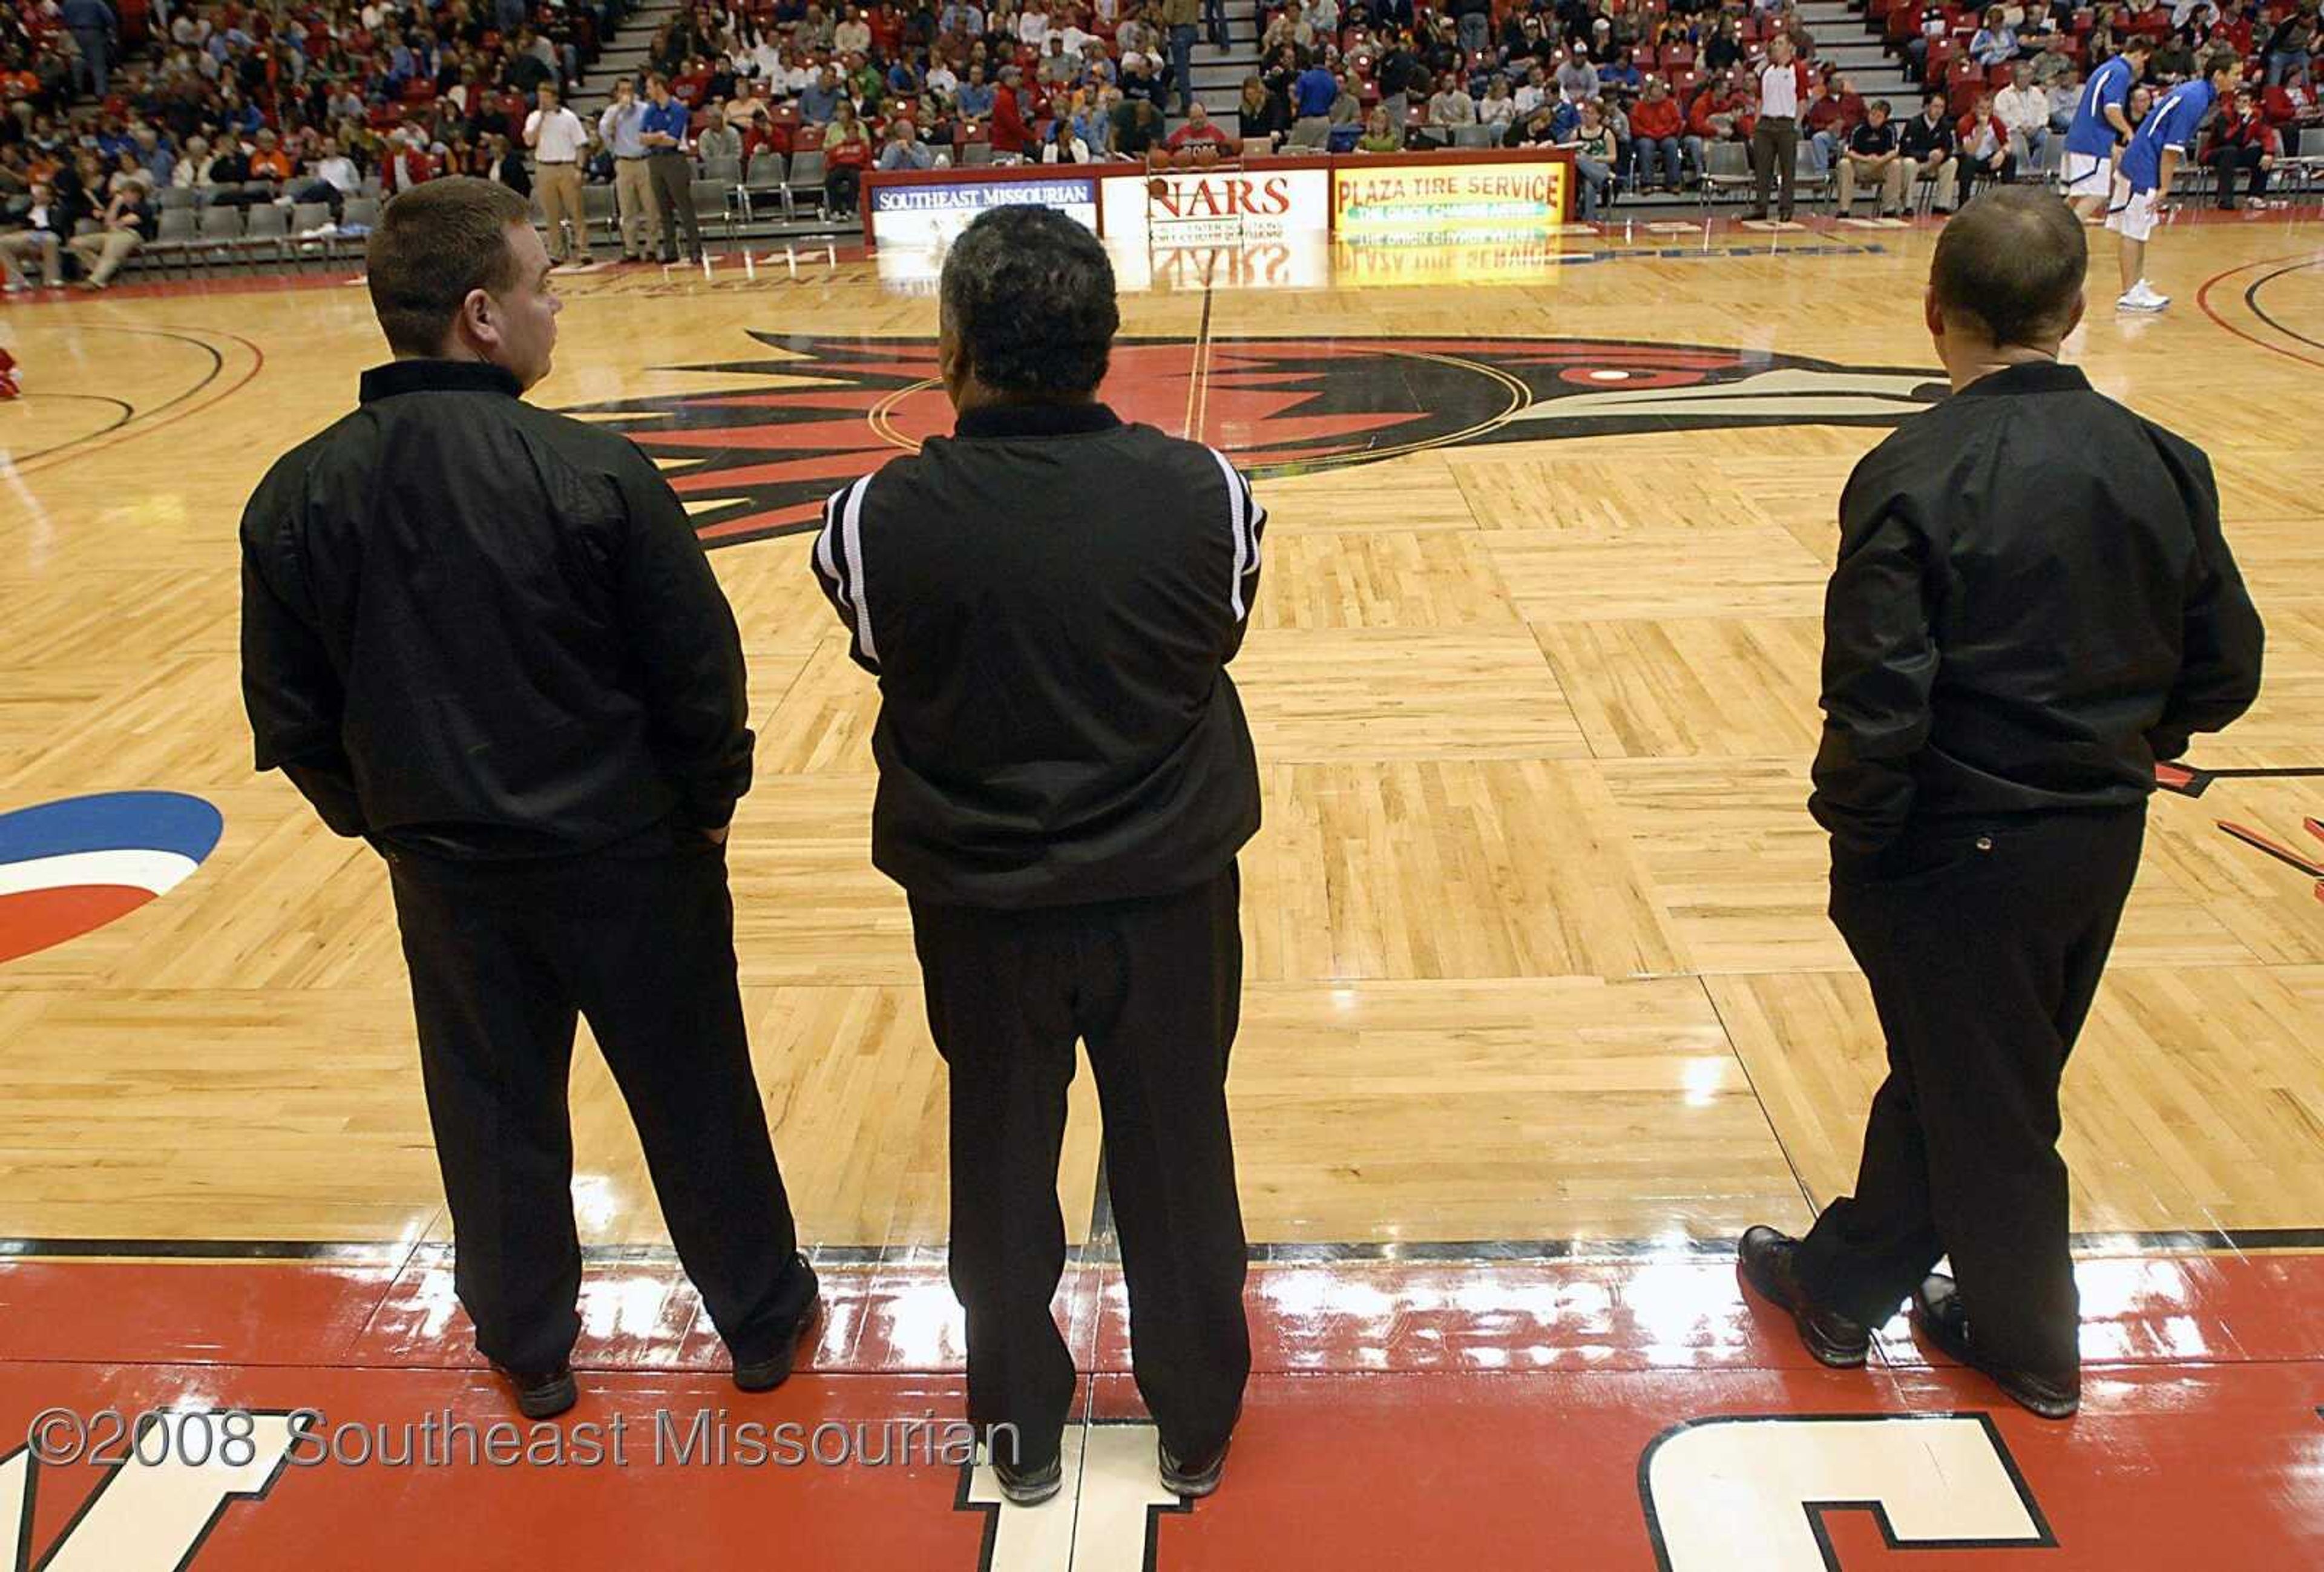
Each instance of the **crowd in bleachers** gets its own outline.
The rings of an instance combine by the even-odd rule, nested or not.
[[[0,246],[12,260],[38,259],[46,282],[57,279],[60,256],[81,253],[83,285],[101,288],[124,256],[154,240],[196,237],[195,209],[217,208],[271,234],[336,222],[354,198],[372,199],[448,171],[528,181],[517,134],[535,88],[580,80],[627,11],[628,0],[432,0],[427,5],[145,4],[143,0],[31,0],[0,16],[0,201],[14,227]]]
[[[1190,79],[1194,42],[1224,36],[1221,0],[888,0],[872,6],[789,0],[724,0],[681,13],[651,33],[648,64],[686,111],[696,174],[733,199],[851,210],[862,171],[979,162],[1546,144],[1575,151],[1586,215],[1619,190],[1702,189],[1736,180],[1757,120],[1756,72],[1772,39],[1784,34],[1811,66],[1799,152],[1810,178],[1866,176],[1889,206],[1890,166],[1857,154],[1891,134],[1939,209],[1971,183],[2043,171],[2086,71],[2135,34],[2154,40],[2148,80],[2167,85],[2223,45],[2248,60],[2252,99],[2226,112],[2205,158],[2247,168],[2324,147],[2312,76],[2317,0],[2132,0],[2126,5],[2007,4],[1979,12],[1927,0],[1871,0],[1867,18],[1929,98],[1893,106],[1880,125],[1844,70],[1814,63],[1819,43],[1788,0],[1453,0],[1416,11],[1410,0],[1286,0],[1263,11],[1262,60],[1229,116],[1200,114]],[[38,262],[48,279],[69,259],[97,286],[144,242],[199,238],[194,209],[239,209],[265,234],[360,227],[378,198],[449,171],[530,187],[525,134],[542,92],[586,83],[630,0],[426,0],[171,4],[169,0],[28,0],[0,16],[0,199],[13,228],[0,256]],[[581,162],[590,185],[617,184],[616,125],[588,114]],[[589,210],[613,225],[609,190]]]

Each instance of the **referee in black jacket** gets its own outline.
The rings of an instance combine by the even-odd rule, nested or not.
[[[559,305],[524,199],[496,182],[453,178],[396,197],[367,245],[370,295],[396,359],[364,374],[360,408],[275,464],[243,518],[244,691],[261,769],[282,768],[335,831],[366,837],[387,859],[412,985],[427,1097],[456,1235],[456,1284],[483,1353],[514,1382],[521,1411],[539,1419],[571,1407],[581,1260],[571,1207],[572,1147],[566,1094],[577,1013],[586,1015],[632,1114],[676,1248],[751,1392],[781,1382],[815,1301],[748,1059],[723,849],[730,818],[752,774],[742,658],[733,616],[678,499],[625,439],[525,404],[520,395],[549,371]]]
[[[1076,1038],[1086,1040],[1103,1113],[1106,1165],[1130,1298],[1136,1379],[1159,1431],[1162,1482],[1184,1496],[1215,1487],[1250,1362],[1241,1301],[1245,1253],[1223,1089],[1241,982],[1236,855],[1260,819],[1256,758],[1228,666],[1241,643],[1257,586],[1263,514],[1244,478],[1216,450],[1120,421],[1095,398],[1118,324],[1113,273],[1097,239],[1062,214],[1007,207],[976,219],[951,248],[942,274],[940,365],[957,430],[834,495],[812,560],[862,664],[881,680],[872,861],[908,890],[933,1036],[950,1069],[951,1280],[966,1312],[970,1420],[987,1431],[1002,1490],[1023,1504],[1053,1495],[1075,1368],[1049,1310],[1066,1251],[1055,1187]]]
[[[1827,599],[1822,706],[1827,715],[1811,808],[1832,839],[1831,916],[1867,976],[1887,1043],[1890,1073],[1873,1102],[1855,1193],[1831,1202],[1803,1242],[1755,1227],[1740,1242],[1746,1281],[1792,1314],[1809,1349],[1829,1365],[1863,1364],[1869,1335],[1909,1293],[1924,1335],[2036,1414],[2062,1419],[2079,1407],[2078,1302],[2069,1250],[2069,1175],[2059,1151],[2061,1074],[2091,1005],[2138,864],[2155,765],[2240,716],[2259,691],[2263,631],[2221,532],[2218,491],[2203,452],[2095,392],[2056,356],[2082,314],[2086,243],[2080,222],[2050,190],[2021,187],[1988,191],[1949,223],[1936,246],[1924,312],[1954,395],[1897,430],[1858,465],[1842,495],[1840,552]],[[1928,1274],[1949,1253],[1952,1275]]]

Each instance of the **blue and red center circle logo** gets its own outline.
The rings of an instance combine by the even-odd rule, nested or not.
[[[51,947],[106,925],[170,890],[193,873],[217,845],[224,821],[217,808],[197,797],[165,791],[131,791],[78,797],[0,814],[0,964]]]

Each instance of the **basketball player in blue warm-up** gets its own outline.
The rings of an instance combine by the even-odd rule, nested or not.
[[[2129,95],[2144,73],[2153,48],[2148,39],[2135,36],[2126,41],[2122,51],[2093,70],[2084,84],[2065,140],[2061,165],[2063,191],[2078,217],[2088,222],[2099,217],[2106,208],[2114,177],[2116,157],[2136,131],[2126,116]]]
[[[2169,202],[2177,171],[2190,160],[2197,134],[2220,94],[2229,91],[2242,71],[2239,59],[2223,51],[2206,61],[2203,74],[2172,88],[2146,116],[2122,155],[2107,225],[2120,238],[2120,273],[2124,290],[2116,303],[2120,310],[2158,313],[2169,305],[2169,297],[2155,291],[2144,277],[2145,245]]]

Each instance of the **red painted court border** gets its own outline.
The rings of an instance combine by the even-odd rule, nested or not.
[[[2223,271],[2206,280],[2199,288],[2197,301],[2199,307],[2218,328],[2257,347],[2309,365],[2324,368],[2324,360],[2316,359],[2262,338],[2229,322],[2210,304],[2211,289],[2237,274],[2284,263],[2324,261],[2324,252],[2312,251],[2262,259]]]

